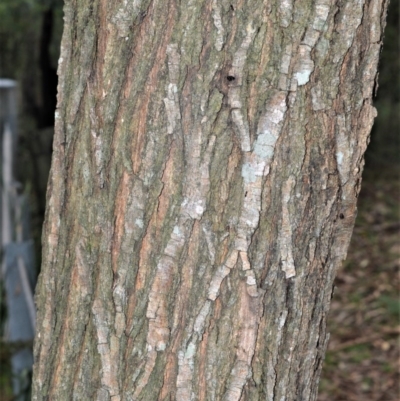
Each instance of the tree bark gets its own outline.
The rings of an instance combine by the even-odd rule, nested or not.
[[[54,146],[43,238],[43,262],[36,297],[38,315],[33,392],[33,400],[215,400],[238,401],[275,400],[315,400],[327,341],[326,321],[335,273],[345,257],[354,223],[365,150],[376,110],[371,106],[387,5],[387,0],[244,1],[190,0],[185,2],[148,0],[126,1],[108,0],[71,2],[65,3],[65,25],[61,49]]]

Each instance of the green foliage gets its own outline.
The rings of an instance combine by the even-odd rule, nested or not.
[[[392,315],[396,317],[400,317],[400,301],[398,298],[394,298],[389,296],[382,295],[379,299],[380,304],[384,307],[385,307],[388,312]]]
[[[348,350],[351,362],[359,363],[363,361],[363,360],[367,360],[371,358],[371,351],[370,353],[369,345],[365,344],[359,344],[351,347],[350,346]]]

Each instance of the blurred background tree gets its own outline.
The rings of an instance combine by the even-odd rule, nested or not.
[[[62,30],[62,0],[2,0],[0,4],[0,77],[13,79],[17,81],[19,86],[18,154],[15,172],[18,180],[30,194],[32,217],[32,225],[38,260],[40,267],[40,244],[41,228],[44,216],[47,179],[51,157],[54,115],[56,104],[57,78],[57,67]]]
[[[35,245],[37,267],[39,271],[41,253],[40,246],[41,228],[44,216],[47,178],[51,160],[54,114],[56,103],[57,77],[56,73],[62,29],[62,0],[1,0],[0,5],[0,78],[8,78],[16,80],[18,84],[18,152],[14,168],[16,179],[22,183],[22,187],[29,197],[29,205],[31,212],[31,227]],[[0,291],[0,401],[16,400],[21,401],[30,399],[29,388],[25,389],[16,397],[12,393],[11,354],[33,344],[4,343],[4,325],[6,318],[4,291]],[[18,381],[25,381],[20,377],[14,377]],[[31,372],[23,372],[28,378]]]
[[[397,339],[400,308],[398,298],[400,245],[398,239],[399,230],[400,146],[399,124],[400,116],[400,41],[399,0],[392,0],[389,9],[383,50],[380,63],[379,86],[375,103],[378,112],[367,153],[361,194],[359,202],[359,213],[348,258],[337,279],[337,293],[333,299],[330,321],[331,343],[324,369],[319,400],[398,400],[398,363],[399,353]],[[38,270],[40,265],[40,245],[41,229],[44,216],[47,177],[50,166],[57,81],[56,71],[63,25],[63,0],[0,0],[0,77],[15,79],[19,86],[19,140],[16,173],[18,179],[29,194],[32,217],[32,226],[37,254]],[[0,340],[0,401],[12,400],[8,362],[11,350],[4,347]],[[0,326],[4,321],[4,312],[0,301]]]
[[[400,134],[399,130],[400,112],[400,81],[399,77],[400,67],[400,7],[399,0],[391,0],[387,18],[387,25],[385,31],[384,43],[379,68],[378,85],[376,89],[376,98],[374,104],[378,111],[378,116],[375,121],[371,136],[371,142],[366,154],[366,174],[373,170],[385,175],[394,175],[399,179],[400,153]]]

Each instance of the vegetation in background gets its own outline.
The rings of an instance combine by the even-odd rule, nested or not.
[[[44,216],[46,185],[51,155],[57,79],[56,72],[62,28],[62,10],[63,0],[0,0],[0,78],[15,79],[19,84],[18,153],[15,167],[17,179],[23,184],[24,191],[30,194],[30,206],[32,217],[32,234],[34,238],[39,271],[41,253],[40,248],[41,228]],[[14,399],[11,386],[12,374],[10,360],[12,353],[26,347],[32,347],[32,344],[18,343],[11,345],[3,342],[4,334],[5,310],[4,299],[0,299],[0,401],[10,401]],[[24,399],[30,399],[29,389]],[[0,291],[1,296],[5,291]]]
[[[374,401],[397,401],[399,396],[399,365],[400,303],[399,299],[400,283],[399,277],[400,255],[399,233],[400,225],[400,211],[398,203],[400,191],[400,183],[397,172],[383,176],[377,172],[366,170],[359,202],[359,211],[347,259],[336,278],[336,286],[328,321],[328,330],[331,335],[320,384],[319,401],[363,400]]]
[[[62,31],[62,12],[63,0],[1,0],[0,5],[0,77],[14,79],[18,82],[19,88],[18,150],[19,154],[15,166],[17,178],[30,193],[30,206],[32,214],[32,226],[38,260],[40,265],[40,248],[41,228],[44,216],[46,187],[51,155],[57,80],[56,71],[58,61],[59,47]]]
[[[400,163],[400,83],[399,75],[400,67],[400,4],[399,0],[391,0],[390,2],[385,33],[383,49],[379,66],[379,84],[376,89],[376,98],[374,104],[378,112],[371,135],[371,141],[366,154],[366,171],[371,170],[377,171],[379,169],[380,175],[387,175],[393,179],[398,179]],[[369,178],[365,176],[364,181]]]
[[[400,333],[400,280],[399,276],[400,260],[400,129],[400,82],[399,78],[400,64],[400,29],[399,0],[392,0],[390,4],[379,71],[379,87],[375,103],[378,113],[371,135],[371,142],[366,154],[366,162],[358,207],[358,214],[352,239],[347,258],[336,279],[336,288],[332,303],[328,321],[328,330],[331,335],[320,384],[319,401],[399,401],[400,365],[399,337]]]

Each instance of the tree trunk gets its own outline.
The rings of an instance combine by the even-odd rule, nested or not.
[[[387,4],[386,0],[245,1],[189,0],[184,2],[148,0],[126,1],[66,1],[64,33],[59,64],[59,81],[53,157],[43,238],[43,262],[36,298],[38,311],[33,400],[179,400],[255,401],[260,400],[315,400],[322,363],[328,339],[326,323],[335,273],[345,257],[354,223],[365,150],[376,110],[371,106]]]

